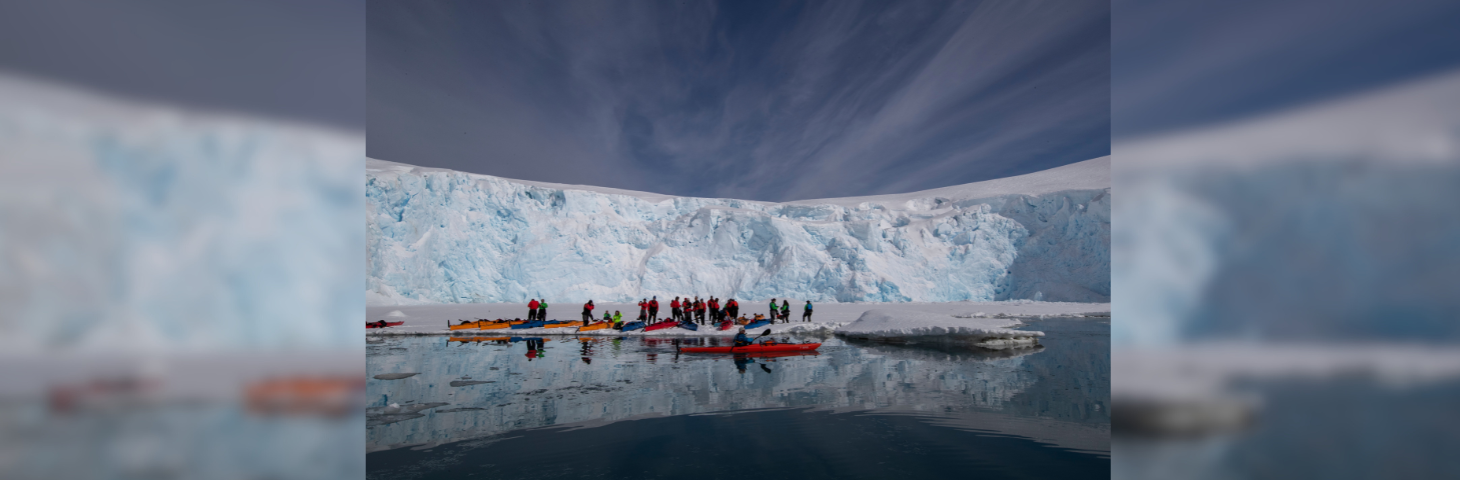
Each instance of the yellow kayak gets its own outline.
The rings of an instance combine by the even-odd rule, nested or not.
[[[563,323],[543,325],[545,326],[542,328],[557,328],[582,325],[578,322],[570,322],[568,323]]]
[[[489,323],[484,323],[479,329],[484,330],[501,329],[510,328],[511,322],[493,322]]]

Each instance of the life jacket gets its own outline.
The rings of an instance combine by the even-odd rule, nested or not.
[[[727,308],[730,307],[738,307],[738,302],[734,301],[735,300],[730,300],[727,304]]]
[[[659,303],[655,300],[651,300],[649,303],[649,308],[657,310],[659,307]]]
[[[534,310],[536,310],[540,303],[536,300],[534,300],[529,303],[529,309]]]
[[[675,300],[671,302],[671,308],[676,309],[680,308],[680,302],[677,300]]]

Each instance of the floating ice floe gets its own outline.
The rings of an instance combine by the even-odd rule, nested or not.
[[[836,329],[835,334],[852,338],[882,340],[904,340],[915,338],[938,339],[956,341],[966,341],[985,348],[1009,348],[1036,344],[1044,332],[1017,330],[1010,328],[1022,324],[1015,318],[990,318],[982,316],[963,318],[942,314],[912,311],[868,310],[856,321]]]

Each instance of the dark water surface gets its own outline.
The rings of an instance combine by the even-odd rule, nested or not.
[[[543,337],[543,341],[452,340],[442,336],[388,337],[368,347],[369,375],[419,374],[395,380],[368,380],[367,467],[369,478],[851,478],[1107,478],[1109,474],[1109,320],[1053,319],[1034,322],[1025,328],[1046,331],[1042,347],[1005,351],[943,345],[890,345],[844,341],[834,337],[784,337],[788,341],[822,341],[818,354],[766,357],[676,353],[672,339]],[[679,339],[681,343],[716,344],[722,339]]]

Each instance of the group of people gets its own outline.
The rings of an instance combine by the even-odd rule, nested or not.
[[[789,299],[783,299],[778,308],[775,298],[772,298],[769,304],[770,318],[773,324],[778,320],[782,323],[789,323],[790,313]],[[812,302],[808,299],[803,308],[802,322],[810,322],[812,318],[813,308]]]
[[[703,325],[708,322],[712,324],[739,317],[740,313],[740,305],[734,298],[729,299],[722,304],[720,299],[713,297],[706,299],[676,296],[670,303],[670,315],[662,321],[689,322]],[[637,320],[653,324],[661,321],[659,317],[660,304],[655,296],[638,301],[640,310]],[[769,318],[774,322],[778,320],[783,323],[789,323],[790,313],[789,299],[783,299],[779,305],[774,297],[769,304]],[[545,300],[533,299],[529,304],[529,320],[544,320],[547,304]],[[593,311],[597,306],[590,300],[583,305],[582,316],[583,325],[588,326],[594,319]],[[602,320],[613,323],[616,328],[622,328],[622,313],[616,310],[611,314],[605,311]],[[811,322],[813,310],[812,302],[808,300],[803,308],[802,322]]]
[[[668,320],[705,324],[707,321],[713,323],[737,316],[739,311],[739,304],[732,298],[722,304],[720,299],[713,297],[706,299],[685,297],[682,301],[680,297],[676,297],[670,302],[671,316]]]
[[[546,320],[546,312],[548,305],[544,299],[531,299],[528,305],[529,309],[528,316],[528,321],[541,321]]]
[[[593,300],[590,300],[583,305],[582,316],[583,326],[588,326],[593,319],[593,310],[595,307]],[[613,323],[615,328],[622,328],[622,315],[620,311],[615,311],[611,314],[605,310],[602,321]]]

